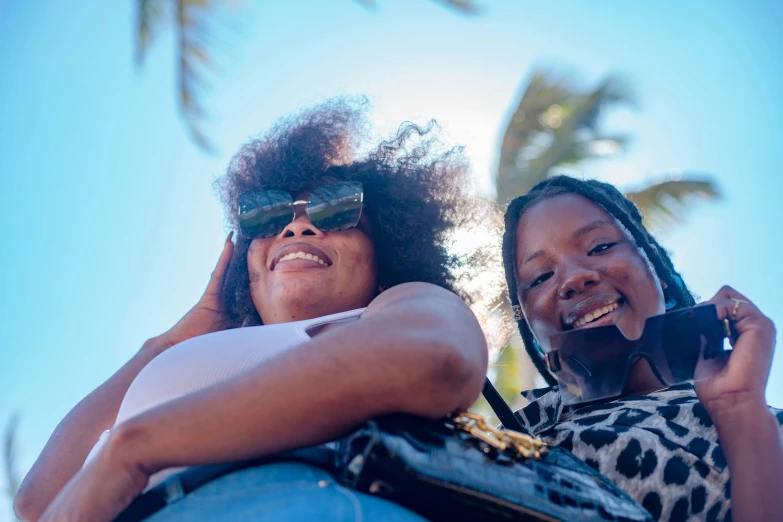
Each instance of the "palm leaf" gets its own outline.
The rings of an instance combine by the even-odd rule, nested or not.
[[[482,11],[479,5],[470,0],[435,0],[436,2],[444,5],[445,6],[462,14],[473,15],[479,14]]]
[[[708,178],[685,177],[679,180],[671,180],[653,184],[640,190],[624,194],[635,203],[640,210],[647,224],[656,227],[660,227],[682,222],[693,201],[698,200],[714,201],[721,198],[720,190],[716,182]]]
[[[620,135],[612,136],[604,135],[599,129],[599,123],[606,107],[634,104],[633,98],[629,90],[618,77],[610,76],[595,88],[590,90],[582,89],[569,79],[543,70],[537,70],[525,88],[518,104],[505,130],[501,146],[496,176],[497,200],[502,203],[528,191],[531,187],[548,176],[552,168],[560,165],[577,163],[587,158],[604,155],[609,145],[615,153],[623,150],[629,140],[628,136]],[[600,143],[603,147],[594,146]]]
[[[192,137],[198,146],[206,151],[213,151],[214,147],[201,128],[205,113],[199,99],[204,85],[203,70],[210,65],[210,61],[206,43],[209,35],[207,24],[209,16],[219,2],[211,0],[177,0],[177,26],[179,50],[178,63],[178,80],[180,93],[179,98],[181,110]]]
[[[462,14],[471,15],[479,14],[481,10],[478,4],[477,4],[471,0],[432,0]],[[375,8],[377,4],[376,0],[354,0],[368,8]]]
[[[210,37],[209,22],[219,7],[231,3],[225,0],[139,0],[136,54],[137,64],[141,65],[152,43],[165,26],[173,20],[176,33],[177,51],[177,76],[179,108],[191,135],[196,144],[204,151],[212,151],[214,147],[202,129],[205,112],[200,100],[205,84],[204,71],[212,65],[209,49]]]
[[[16,469],[16,464],[15,460],[16,452],[16,430],[18,426],[20,418],[19,414],[13,414],[9,420],[5,430],[3,443],[4,471],[6,478],[7,490],[6,492],[12,500],[16,494],[20,483],[20,479]]]
[[[167,9],[170,2],[167,0],[140,0],[138,6],[137,18],[138,26],[136,54],[136,58],[137,66],[141,66],[151,44],[165,23],[169,21],[170,17],[170,13]]]

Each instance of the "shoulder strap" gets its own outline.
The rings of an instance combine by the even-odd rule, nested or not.
[[[490,405],[492,409],[502,423],[504,428],[510,429],[518,432],[527,434],[528,432],[514,414],[506,402],[492,384],[488,378],[486,378],[482,393],[484,397]]]

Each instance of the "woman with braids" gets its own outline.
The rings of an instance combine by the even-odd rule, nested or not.
[[[728,365],[713,379],[665,387],[643,357],[632,363],[620,398],[581,406],[563,404],[568,383],[558,386],[548,367],[551,340],[571,330],[615,324],[629,340],[641,337],[646,318],[697,304],[665,251],[648,232],[636,207],[610,184],[561,176],[542,181],[525,195],[513,200],[506,211],[503,254],[509,292],[522,339],[539,372],[552,387],[525,393],[531,404],[516,412],[527,428],[549,442],[567,449],[611,479],[645,507],[656,520],[732,520],[751,521],[779,520],[783,513],[783,446],[780,427],[783,413],[767,407],[764,397],[776,338],[775,326],[750,300],[732,288],[724,287],[708,302],[715,305],[719,319],[730,318],[737,331]]]
[[[236,243],[229,236],[203,297],[171,330],[149,340],[129,362],[72,410],[58,427],[20,489],[14,505],[22,520],[109,521],[142,492],[165,480],[166,503],[174,501],[147,518],[152,521],[186,520],[343,521],[365,520],[410,521],[423,519],[398,505],[339,486],[327,471],[301,462],[288,461],[256,466],[221,476],[183,497],[173,473],[190,466],[237,461],[328,443],[370,418],[395,411],[436,418],[472,404],[481,391],[487,364],[486,343],[479,324],[459,294],[454,270],[472,268],[471,261],[451,256],[446,248],[449,232],[473,217],[472,201],[461,191],[465,166],[457,150],[439,154],[428,131],[409,125],[365,156],[358,153],[364,125],[360,107],[340,99],[279,123],[264,137],[246,144],[232,161],[225,176],[217,182]]]

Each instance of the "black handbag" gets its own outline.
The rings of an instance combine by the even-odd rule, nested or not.
[[[337,467],[341,483],[354,489],[388,499],[434,521],[518,520],[523,521],[653,521],[650,514],[609,480],[565,450],[557,447],[549,448],[538,439],[530,437],[487,379],[484,394],[505,427],[513,427],[516,431],[498,430],[488,427],[479,415],[461,413],[435,420],[401,414],[390,415],[369,421],[338,444]]]
[[[653,522],[649,513],[610,481],[563,449],[548,447],[539,440],[528,435],[509,407],[487,379],[483,393],[504,426],[515,431],[490,428],[479,415],[462,412],[440,419],[430,419],[404,414],[388,415],[369,421],[337,443],[337,451],[319,447],[311,447],[249,460],[189,468],[139,496],[116,518],[114,522],[133,522],[142,520],[176,499],[223,475],[249,467],[294,460],[306,463],[329,471],[345,486],[388,499],[433,521],[471,521],[494,520],[591,522],[598,521]]]

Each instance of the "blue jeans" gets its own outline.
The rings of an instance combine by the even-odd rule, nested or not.
[[[318,468],[297,462],[283,462],[245,469],[218,478],[181,497],[146,519],[146,522],[190,521],[195,522],[207,521],[294,522],[306,521],[329,522],[354,522],[373,521],[396,522],[427,522],[424,518],[394,503],[347,488],[336,483],[332,475]]]

